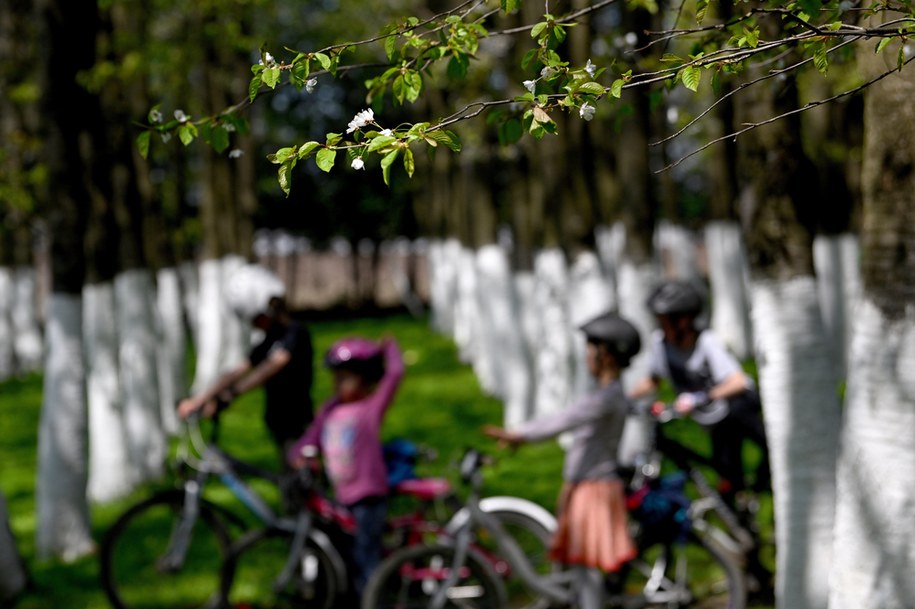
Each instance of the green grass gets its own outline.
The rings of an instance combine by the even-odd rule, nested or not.
[[[427,322],[404,315],[351,320],[324,320],[311,323],[317,359],[313,395],[318,406],[331,395],[330,377],[320,364],[320,357],[333,341],[349,334],[378,338],[388,334],[396,337],[403,349],[408,372],[385,421],[385,437],[406,437],[437,450],[438,460],[421,466],[421,474],[447,476],[456,482],[453,468],[466,446],[478,446],[495,453],[495,445],[479,433],[481,425],[502,422],[502,402],[484,395],[470,367],[459,362],[453,341],[431,331]],[[98,584],[98,557],[91,556],[71,564],[35,558],[35,488],[37,433],[41,402],[42,381],[39,375],[0,383],[0,486],[7,499],[12,528],[36,587],[19,600],[15,609],[104,609],[109,606]],[[488,472],[486,493],[520,495],[552,509],[560,482],[562,453],[557,444],[550,442],[523,447],[516,455],[501,452],[498,464]],[[228,451],[244,459],[270,467],[276,466],[276,453],[261,420],[261,395],[257,391],[240,399],[223,418],[221,443]],[[108,504],[91,506],[92,530],[97,541],[125,508],[150,493],[155,487],[169,484],[167,480],[137,490],[129,497]],[[209,497],[236,508],[234,497],[214,484]],[[270,489],[258,485],[258,489],[270,495]],[[693,438],[701,448],[704,437]]]

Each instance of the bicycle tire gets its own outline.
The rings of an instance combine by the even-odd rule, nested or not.
[[[380,564],[369,580],[361,602],[361,609],[402,609],[425,608],[439,588],[439,583],[450,575],[454,559],[454,547],[442,544],[408,546],[393,553]],[[458,583],[447,592],[445,607],[467,609],[503,609],[506,605],[506,589],[501,579],[492,568],[486,558],[471,549],[468,553]]]
[[[275,529],[260,529],[248,532],[232,544],[221,574],[221,592],[229,607],[245,606],[254,609],[260,608],[281,609],[332,609],[342,599],[347,587],[347,575],[343,558],[330,545],[329,540],[321,543],[318,530],[306,540],[304,557],[290,580],[281,589],[277,589],[274,583],[280,575],[287,561],[292,542],[293,532]]]
[[[545,526],[543,522],[525,513],[505,508],[490,508],[487,513],[497,518],[505,531],[519,544],[530,562],[532,568],[539,574],[544,576],[560,568],[549,558],[549,546],[555,531]],[[526,586],[514,575],[508,562],[499,555],[495,540],[485,531],[477,531],[475,547],[481,551],[481,555],[488,561],[496,573],[505,580],[509,599],[514,609],[545,609],[551,605],[548,601],[530,592]]]
[[[683,540],[659,540],[640,546],[638,557],[634,559],[618,574],[612,574],[608,580],[611,589],[609,606],[627,609],[632,607],[673,609],[685,607],[696,609],[746,609],[746,584],[742,568],[734,558],[712,541],[690,532]]]
[[[114,609],[160,609],[164,607],[179,609],[194,609],[219,606],[220,565],[227,554],[230,543],[227,527],[217,515],[219,510],[207,501],[201,499],[198,517],[192,529],[189,546],[181,564],[176,567],[164,567],[161,563],[169,545],[183,509],[185,493],[180,488],[160,492],[128,508],[105,533],[100,550],[100,574],[102,587]]]

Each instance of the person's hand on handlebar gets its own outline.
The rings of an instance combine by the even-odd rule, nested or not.
[[[707,404],[709,400],[707,392],[685,392],[678,395],[674,403],[674,408],[677,413],[684,415],[688,414],[697,407]]]
[[[178,403],[177,410],[178,416],[182,419],[186,419],[191,415],[198,412],[204,417],[211,418],[231,401],[231,396],[220,394],[219,396],[205,400],[195,397],[185,398]]]
[[[524,443],[524,438],[520,435],[506,430],[506,429],[493,425],[485,425],[482,430],[483,434],[498,441],[500,448],[505,448],[516,449],[520,444]]]

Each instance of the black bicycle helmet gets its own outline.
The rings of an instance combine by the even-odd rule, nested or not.
[[[617,361],[620,367],[626,367],[641,348],[641,339],[638,331],[634,325],[614,312],[607,312],[589,321],[580,327],[588,341],[604,344]]]
[[[703,297],[697,287],[687,281],[681,280],[672,280],[663,283],[654,290],[647,301],[648,308],[656,315],[698,315],[703,309]]]

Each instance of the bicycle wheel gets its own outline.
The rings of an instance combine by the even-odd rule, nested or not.
[[[100,556],[101,584],[114,609],[168,608],[189,609],[218,605],[219,576],[220,566],[228,550],[229,536],[226,526],[216,515],[216,510],[203,500],[199,507],[199,515],[186,532],[180,527],[185,496],[183,491],[176,489],[159,493],[131,507],[116,520],[103,539]],[[183,540],[187,542],[186,552],[176,550]]]
[[[494,509],[486,511],[497,518],[505,531],[518,543],[534,569],[539,575],[545,575],[555,571],[558,567],[549,558],[548,550],[554,531],[546,528],[541,522],[525,514],[505,509]],[[515,609],[540,609],[549,607],[549,602],[531,593],[525,585],[515,577],[508,562],[498,554],[495,540],[487,531],[481,530],[477,532],[475,545],[497,574],[506,580],[508,597]]]
[[[361,604],[362,609],[406,609],[427,607],[446,579],[451,575],[454,561],[454,547],[440,545],[414,545],[396,551],[383,561],[369,580]],[[445,592],[445,607],[458,607],[462,609],[502,609],[507,606],[504,585],[484,557],[471,549],[461,569],[457,582]]]
[[[289,556],[292,540],[292,532],[271,529],[250,531],[232,545],[222,571],[222,592],[230,607],[246,606],[255,609],[330,609],[342,596],[346,588],[346,572],[343,560],[330,545],[329,540],[325,543],[317,541],[323,533],[317,531],[306,541],[304,556],[299,559],[294,570],[285,582],[279,581]]]
[[[610,580],[612,606],[625,608],[644,607],[654,607],[668,609],[687,607],[698,609],[744,609],[746,602],[746,589],[743,573],[738,563],[714,543],[690,533],[685,540],[667,540],[650,542],[646,545],[640,545],[639,556],[628,564],[621,573],[611,575]]]

